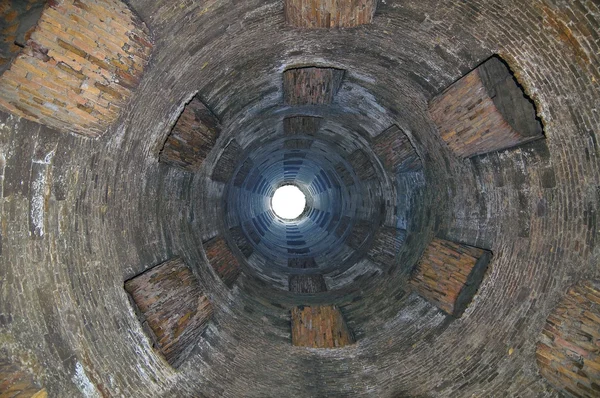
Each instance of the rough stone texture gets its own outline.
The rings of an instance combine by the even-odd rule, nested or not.
[[[231,178],[237,165],[237,157],[240,153],[242,149],[238,143],[233,139],[224,149],[219,158],[213,170],[212,176],[212,180],[215,181],[224,183],[229,181]]]
[[[342,82],[344,75],[344,70],[332,68],[308,67],[287,69],[283,74],[283,95],[285,104],[294,105],[304,105],[331,104]]]
[[[414,172],[422,169],[422,163],[418,154],[406,134],[397,126],[394,124],[377,136],[373,141],[373,150],[383,164],[384,168],[388,171],[393,173],[400,172]]]
[[[490,254],[484,250],[466,245],[435,238],[427,247],[411,278],[411,285],[416,292],[449,315],[460,317],[476,293],[482,280],[489,262]]]
[[[0,112],[0,244],[0,339],[12,358],[24,352],[44,365],[32,369],[50,397],[106,396],[167,397],[412,397],[451,398],[484,397],[557,398],[562,395],[539,374],[535,361],[535,348],[549,313],[574,281],[600,278],[597,232],[600,176],[597,103],[599,94],[598,7],[594,2],[553,0],[503,1],[391,0],[379,2],[373,24],[355,29],[300,31],[285,26],[282,1],[218,2],[214,1],[130,0],[129,4],[152,29],[155,40],[152,60],[120,121],[97,140],[66,134]],[[381,176],[395,185],[385,225],[407,229],[407,238],[390,272],[364,257],[337,275],[341,262],[320,265],[334,267],[326,278],[330,291],[297,297],[266,272],[259,279],[246,270],[270,269],[256,252],[241,264],[244,270],[231,290],[226,288],[207,261],[202,242],[226,231],[229,204],[222,201],[226,185],[210,179],[221,148],[234,138],[246,148],[262,137],[283,137],[282,118],[301,114],[323,117],[322,133],[345,145],[324,155],[345,156],[395,123],[405,131],[422,157],[423,172]],[[440,140],[426,107],[430,99],[496,52],[509,62],[523,86],[536,102],[547,139],[461,161]],[[176,255],[185,259],[213,302],[214,317],[197,348],[176,372],[154,351],[128,301],[122,282]],[[451,320],[408,288],[406,279],[433,235],[494,251],[494,261],[478,293],[460,319]],[[163,142],[185,103],[198,90],[224,123],[221,137],[198,173],[188,173],[158,163],[156,143]],[[299,305],[329,305],[336,303],[359,343],[341,350],[317,350],[291,346],[290,309]],[[348,71],[332,105],[288,106],[282,102],[282,70],[299,65],[330,65]],[[365,189],[338,181],[338,190],[350,192],[346,217],[364,209],[357,203]],[[32,235],[30,222],[40,229],[44,235]]]
[[[543,136],[542,126],[536,118],[535,106],[528,99],[506,65],[495,56],[454,83],[430,102],[429,108],[431,115],[439,130],[441,137],[458,156],[468,157],[514,146]]]
[[[290,292],[297,293],[318,293],[327,291],[326,283],[323,276],[319,274],[311,275],[306,275],[302,274],[300,275],[290,275],[289,280],[289,288]]]
[[[202,244],[203,245],[208,261],[216,273],[221,279],[226,286],[231,287],[238,277],[241,271],[239,262],[235,255],[231,251],[225,239],[220,236],[218,236]]]
[[[134,90],[138,85],[152,48],[147,29],[137,16],[130,11],[125,3],[115,0],[80,1],[76,0],[61,0],[49,2],[25,46],[8,69],[0,77],[0,107],[14,114],[64,131],[75,132],[88,136],[95,137],[103,133],[107,127],[119,117],[121,108],[126,105]]]
[[[218,120],[200,99],[194,97],[184,108],[175,125],[169,134],[159,155],[159,161],[191,171],[197,171],[204,161],[213,147],[220,132],[220,126]]]
[[[373,261],[388,267],[395,265],[395,258],[400,253],[402,246],[406,240],[407,232],[406,230],[384,226],[379,229],[373,240],[372,245],[369,250],[368,253],[369,258]]]
[[[283,122],[284,124],[284,135],[306,135],[313,136],[317,133],[321,126],[322,122],[322,118],[315,117],[309,116],[295,116],[291,117],[286,117]]]
[[[125,282],[124,287],[134,301],[141,322],[157,349],[164,357],[171,366],[178,367],[185,361],[193,348],[199,340],[213,314],[212,306],[208,299],[202,292],[196,279],[190,270],[181,259],[177,258],[160,264]]]
[[[21,367],[11,362],[5,357],[6,353],[4,352],[0,352],[3,356],[0,359],[0,397],[13,398],[47,398],[47,394],[46,390],[38,385],[34,379],[32,374]]]
[[[284,0],[284,10],[286,23],[294,27],[309,28],[348,28],[371,23],[376,8],[377,0],[358,0],[354,1],[336,0]]]
[[[367,155],[361,150],[357,150],[352,153],[348,159],[351,166],[361,180],[366,181],[376,177],[376,172],[371,161]]]
[[[537,344],[536,359],[540,374],[558,389],[577,397],[596,397],[600,395],[600,356],[598,345],[600,338],[600,281],[583,281],[568,289],[567,294],[549,316],[541,334],[541,341]]]
[[[315,307],[299,307],[292,309],[292,344],[295,346],[317,348],[340,348],[354,343],[354,339],[347,327],[342,314],[338,307],[332,306],[317,306]]]
[[[319,267],[317,265],[314,257],[300,257],[296,258],[289,258],[288,261],[288,267],[293,268],[298,268],[302,269],[311,268],[315,268]]]

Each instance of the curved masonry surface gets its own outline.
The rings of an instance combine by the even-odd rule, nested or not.
[[[103,99],[118,94],[122,98],[106,116],[88,119],[95,111],[69,119],[41,104],[39,119],[4,103],[0,121],[0,376],[22,380],[12,384],[32,395],[101,397],[124,396],[155,397],[560,397],[600,385],[590,370],[583,378],[576,367],[596,369],[597,351],[583,344],[593,361],[584,362],[567,342],[579,342],[597,302],[582,301],[581,281],[600,280],[597,213],[600,202],[599,122],[600,78],[600,9],[592,0],[469,1],[397,0],[351,2],[361,9],[341,9],[338,1],[250,1],[237,2],[152,0],[65,0],[48,2],[49,7],[87,8],[95,18],[117,24],[117,14],[131,22],[136,35],[126,35],[131,64],[110,66],[136,77],[122,93],[112,79],[109,92],[78,84],[77,96]],[[176,369],[160,354],[125,288],[125,281],[159,273],[143,273],[176,260],[185,265],[176,270],[189,285],[173,288],[169,280],[144,280],[140,297],[164,312],[163,348]],[[308,206],[330,216],[311,214],[311,227],[268,224],[268,193],[289,177],[311,193]],[[22,61],[49,84],[68,83],[51,51],[33,47],[13,59],[0,81],[17,96],[31,95],[9,73]],[[468,81],[474,70],[492,57],[502,58],[534,108],[506,117],[506,104],[518,103],[520,90],[502,98],[502,89],[492,83],[495,72]],[[455,114],[473,121],[468,132],[451,128],[458,116],[436,120],[433,108],[443,100],[463,106],[475,97],[460,94],[477,89],[480,107],[462,106]],[[86,65],[108,51],[115,36],[98,32],[101,54],[82,57]],[[496,132],[532,127],[526,138],[507,143]],[[459,151],[441,132],[464,138]],[[476,266],[482,255],[490,261],[486,268]],[[340,19],[326,18],[331,10],[340,10]]]

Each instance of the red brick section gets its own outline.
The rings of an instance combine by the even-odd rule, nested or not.
[[[344,74],[344,70],[332,68],[308,67],[295,68],[284,71],[283,76],[283,81],[284,103],[288,105],[307,105],[332,104],[334,97],[341,85]]]
[[[0,108],[17,115],[60,130],[76,132],[91,137],[100,136],[119,115],[120,110],[127,102],[138,83],[148,59],[152,47],[146,27],[128,8],[124,2],[119,0],[54,0],[49,2],[25,47],[12,63],[9,69],[0,76]]]
[[[536,358],[540,373],[556,388],[577,397],[600,397],[600,281],[584,281],[570,288],[565,296],[548,318],[536,350]]]
[[[292,309],[292,344],[296,346],[319,348],[337,348],[346,346],[355,342],[352,335],[348,329],[341,312],[335,305],[327,305],[325,306],[303,307],[299,307]]]
[[[48,396],[46,390],[37,385],[33,378],[32,374],[8,360],[5,356],[6,352],[0,352],[0,397],[13,398],[45,398]]]
[[[449,315],[460,316],[476,291],[478,283],[470,281],[478,261],[487,253],[485,250],[441,239],[434,238],[425,251],[410,279],[410,284],[417,293]],[[464,300],[464,294],[473,289],[472,294]]]
[[[535,119],[535,107],[528,100],[507,67],[498,59],[494,57],[453,84],[429,103],[430,113],[439,130],[440,136],[456,155],[465,158],[518,145],[542,136],[541,124]]]
[[[372,147],[376,155],[378,156],[386,170],[393,173],[400,172],[408,172],[421,170],[422,166],[420,158],[407,136],[398,126],[393,125],[376,137],[373,142]]]
[[[213,314],[212,306],[208,299],[201,290],[195,277],[182,260],[177,258],[161,264],[125,282],[125,290],[129,293],[136,305],[141,322],[156,348],[172,366],[177,367],[183,363],[200,338]]]
[[[204,243],[204,247],[208,260],[210,264],[217,274],[228,287],[231,287],[239,275],[241,270],[239,262],[235,255],[230,249],[225,239],[220,236],[218,236]]]
[[[200,167],[213,147],[220,132],[220,125],[218,120],[208,108],[198,98],[194,97],[185,107],[183,111],[169,135],[159,156],[159,161],[176,166],[189,171],[197,171]]]
[[[311,28],[325,28],[354,27],[372,22],[374,11],[375,13],[376,0],[355,0],[351,1],[345,0],[284,0],[284,7],[285,19],[287,24],[294,27]]]

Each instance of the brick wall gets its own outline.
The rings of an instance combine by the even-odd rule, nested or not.
[[[327,305],[328,306],[299,307],[292,309],[292,345],[299,346],[317,348],[338,348],[354,343],[353,337],[349,330],[339,309],[335,306]]]
[[[285,0],[284,5],[285,19],[287,24],[295,27],[312,28],[322,28],[353,27],[371,23],[376,5],[376,0],[360,0],[356,1],[334,0]]]
[[[120,110],[127,102],[138,84],[152,48],[148,33],[144,25],[127,7],[124,2],[112,0],[85,1],[57,0],[49,3],[22,51],[13,62],[8,70],[0,76],[0,108],[19,116],[65,131],[72,131],[88,136],[95,137],[101,135],[111,123],[118,118]]]
[[[308,135],[312,136],[316,134],[320,128],[322,123],[323,118],[308,116],[294,116],[292,117],[287,117],[283,120],[284,132],[285,136],[292,135]]]
[[[210,264],[217,274],[228,287],[231,287],[241,272],[239,261],[229,248],[228,244],[224,238],[219,236],[203,243],[208,260]]]
[[[376,172],[371,161],[364,151],[359,149],[355,151],[350,155],[348,160],[351,166],[361,181],[366,181],[377,177]]]
[[[420,158],[406,134],[396,125],[392,125],[380,134],[373,140],[372,149],[379,158],[386,170],[393,173],[400,172],[408,172],[422,170],[422,163]]]
[[[600,397],[600,352],[598,346],[600,339],[600,281],[584,281],[570,288],[565,296],[549,316],[541,334],[541,338],[537,346],[536,357],[538,368],[541,374],[556,388],[577,397]]]
[[[442,139],[456,155],[465,158],[518,145],[543,136],[541,124],[537,121],[533,104],[525,97],[522,90],[508,68],[495,56],[454,83],[429,103],[429,111]]]
[[[201,290],[195,277],[182,260],[177,258],[161,264],[125,282],[125,290],[129,293],[135,304],[141,322],[156,348],[172,366],[177,367],[184,362],[204,331],[213,313],[212,305]]]
[[[242,147],[235,140],[231,140],[227,145],[221,154],[212,172],[212,180],[218,182],[227,183],[232,177],[237,165],[238,157],[242,151]]]
[[[284,103],[288,105],[305,105],[328,104],[332,103],[335,95],[341,86],[344,74],[344,70],[332,68],[307,67],[287,69],[283,74],[283,83]]]
[[[317,274],[300,274],[296,275],[289,275],[289,291],[295,293],[316,293],[323,292],[327,291],[327,286],[323,275]]]
[[[489,261],[490,252],[478,248],[437,238],[434,238],[427,247],[411,277],[410,284],[417,293],[448,314],[459,317],[475,295],[478,287],[482,280]]]
[[[214,145],[221,129],[218,119],[206,106],[200,99],[194,97],[185,107],[172,130],[169,134],[159,155],[159,161],[190,171],[196,171],[201,166]]]
[[[369,258],[375,262],[387,266],[391,266],[395,264],[395,259],[404,243],[407,234],[406,230],[385,226],[380,228],[374,238],[368,253]]]

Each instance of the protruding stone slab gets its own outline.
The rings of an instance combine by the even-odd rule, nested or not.
[[[299,307],[292,309],[292,344],[296,346],[319,348],[338,348],[355,343],[354,339],[347,326],[339,308],[333,305],[325,305],[327,306]]]
[[[360,180],[365,181],[376,178],[377,177],[375,169],[372,162],[367,155],[363,150],[358,149],[350,155],[348,160],[351,166],[354,170],[358,176]]]
[[[355,0],[351,1],[345,0],[284,0],[285,19],[287,24],[294,27],[309,28],[345,28],[354,27],[365,24],[371,24],[376,6],[376,0]]]
[[[184,362],[204,331],[213,313],[212,305],[201,290],[194,275],[181,259],[177,258],[156,266],[137,276],[125,282],[125,289],[129,294],[136,306],[141,323],[157,349],[173,367],[178,367]]]
[[[380,134],[374,139],[372,147],[375,153],[381,161],[386,171],[393,173],[415,172],[422,169],[422,163],[418,154],[406,134],[396,125],[392,125]]]
[[[289,291],[295,293],[316,293],[323,292],[327,291],[327,286],[323,275],[319,274],[300,274],[296,275],[289,275]]]
[[[242,151],[242,147],[238,144],[236,140],[232,140],[226,146],[217,161],[212,173],[212,180],[218,182],[227,183],[232,177],[236,167],[238,159]]]
[[[483,278],[491,257],[491,252],[482,249],[441,239],[436,237],[428,246],[414,271],[409,283],[417,293],[446,313],[456,317],[460,317],[476,293]]]
[[[388,267],[395,265],[395,259],[405,242],[407,233],[405,229],[400,229],[384,226],[379,229],[374,238],[371,246],[368,252],[368,255],[370,259],[377,263]]]
[[[220,125],[218,119],[206,106],[200,99],[194,97],[185,107],[172,130],[169,134],[159,155],[159,161],[190,171],[197,171],[203,163],[211,150],[214,146],[220,132]]]
[[[350,235],[348,237],[347,242],[350,247],[356,250],[360,248],[364,244],[370,233],[373,227],[372,223],[366,220],[357,220],[354,224],[351,231]]]
[[[583,281],[568,289],[567,294],[548,317],[536,350],[536,359],[540,373],[554,387],[573,396],[591,398],[600,396],[600,281]]]
[[[543,128],[536,116],[535,106],[525,94],[507,66],[497,57],[493,57],[453,84],[430,102],[429,107],[432,118],[438,127],[441,138],[457,156],[466,158],[515,146],[543,136]]]
[[[238,260],[234,254],[230,249],[225,239],[221,236],[218,236],[204,243],[204,247],[208,260],[210,264],[217,274],[228,287],[231,287],[241,272],[241,268]]]
[[[283,83],[284,103],[287,105],[313,105],[332,104],[335,95],[341,86],[344,74],[344,70],[332,68],[312,67],[301,67],[286,70],[283,74]]]
[[[47,3],[32,32],[28,29],[23,36],[22,50],[12,61],[11,65],[0,77],[0,108],[16,115],[60,130],[95,137],[105,132],[110,124],[117,120],[121,109],[128,101],[139,82],[150,55],[152,45],[147,29],[123,1],[98,0],[91,2],[72,0],[54,0]]]

